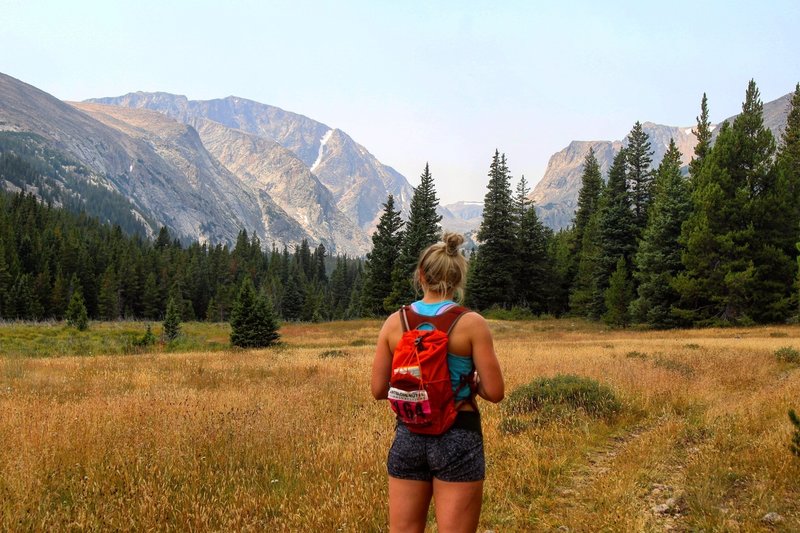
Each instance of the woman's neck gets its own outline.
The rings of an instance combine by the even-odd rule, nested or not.
[[[454,294],[443,294],[426,290],[425,291],[421,302],[429,304],[436,303],[448,300],[452,300]]]

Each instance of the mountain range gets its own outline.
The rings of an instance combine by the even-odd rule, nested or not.
[[[153,236],[164,225],[180,240],[233,244],[242,228],[259,238],[264,246],[295,246],[306,238],[313,247],[322,243],[329,252],[363,256],[371,248],[371,238],[388,194],[394,194],[396,205],[407,215],[414,190],[405,177],[380,161],[343,131],[296,113],[236,96],[202,101],[163,92],[140,92],[68,103],[0,72],[0,151],[18,152],[36,160],[35,166],[50,169],[51,179],[45,184],[25,184],[0,174],[0,188],[15,190],[25,188],[58,205],[79,203],[91,214]],[[604,176],[625,140],[574,141],[551,157],[545,173],[530,195],[543,222],[554,229],[567,227],[574,216],[585,154],[593,147]],[[673,127],[646,122],[642,125],[652,144],[654,169],[660,162],[672,138],[683,154],[684,165],[690,161],[696,141],[691,127]],[[466,234],[469,247],[482,219],[482,202],[463,201],[439,207],[443,228]],[[764,104],[764,122],[778,138],[786,122],[790,94]]]

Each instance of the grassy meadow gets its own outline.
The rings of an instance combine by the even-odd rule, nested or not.
[[[132,347],[132,340],[144,334],[145,323],[93,323],[89,331],[80,334],[61,325],[0,324],[0,530],[177,530],[384,531],[387,523],[385,458],[393,434],[393,418],[386,403],[372,401],[368,384],[377,320],[320,324],[286,324],[282,329],[282,343],[272,349],[246,351],[228,349],[226,325],[184,324],[184,339],[172,344],[157,344],[147,351]],[[609,331],[598,325],[575,320],[491,321],[508,392],[539,377],[573,373],[594,379],[611,387],[621,406],[613,417],[596,418],[581,410],[512,416],[502,406],[481,402],[487,457],[487,478],[480,531],[800,531],[800,460],[788,451],[792,429],[786,413],[791,406],[800,411],[800,365],[777,358],[774,353],[785,346],[800,349],[800,326],[670,331]],[[771,524],[762,520],[770,511],[781,516]]]

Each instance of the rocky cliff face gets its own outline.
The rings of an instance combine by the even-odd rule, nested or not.
[[[194,119],[194,124],[206,148],[262,202],[273,201],[291,220],[295,221],[312,242],[325,244],[326,250],[361,256],[371,248],[371,241],[365,232],[346,216],[339,208],[333,195],[295,154],[274,141],[226,127],[216,122],[205,119]],[[266,218],[264,222],[269,231],[274,223]],[[271,212],[270,206],[263,206],[262,211],[265,215]]]
[[[199,140],[195,134],[178,124],[163,126],[162,134],[153,136],[134,125],[127,125],[128,131],[119,126],[120,119],[109,116],[100,121],[38,89],[6,75],[0,74],[0,130],[34,133],[40,136],[51,148],[70,155],[96,173],[92,179],[130,199],[137,214],[167,226],[177,237],[233,243],[240,228],[249,227],[258,222],[246,203],[238,206],[228,187],[235,187],[229,176],[218,176],[222,168],[206,155],[194,153]],[[169,136],[175,138],[176,146],[167,148]],[[256,232],[264,235],[263,228],[255,227]]]
[[[139,92],[116,97],[94,99],[89,101],[120,106],[152,109],[167,114],[180,121],[191,124],[196,119],[206,119],[260,137],[274,141],[292,152],[332,193],[340,210],[364,230],[372,232],[381,214],[381,205],[390,193],[394,195],[399,206],[404,211],[408,210],[413,190],[403,176],[390,167],[382,164],[362,146],[340,130],[331,128],[307,117],[253,101],[236,97],[205,101],[192,101],[183,96],[160,93],[145,93]]]
[[[537,212],[545,225],[557,230],[569,226],[576,210],[584,159],[590,148],[594,148],[604,179],[615,155],[626,142],[622,141],[572,141],[566,148],[551,156],[545,174],[532,191],[531,198],[536,204]],[[646,122],[642,125],[644,131],[648,134],[653,152],[653,168],[657,167],[663,158],[669,144],[670,139],[674,139],[682,155],[682,164],[687,165],[692,158],[696,140],[691,127],[673,127]],[[791,93],[764,105],[764,121],[778,141],[786,123]],[[735,116],[726,119],[732,122]]]

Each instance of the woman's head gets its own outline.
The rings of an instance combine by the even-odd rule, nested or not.
[[[417,288],[427,289],[435,293],[443,295],[453,295],[460,299],[466,281],[467,259],[460,253],[459,248],[464,242],[464,237],[458,233],[445,232],[442,241],[432,245],[425,249],[420,256],[414,278],[414,283]]]

